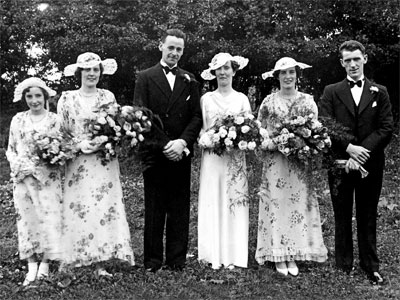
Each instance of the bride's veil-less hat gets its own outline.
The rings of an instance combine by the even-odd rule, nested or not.
[[[115,59],[109,59],[101,60],[100,56],[94,53],[90,52],[85,52],[87,53],[80,54],[77,59],[77,61],[75,64],[71,64],[65,67],[64,71],[64,75],[68,77],[68,76],[72,76],[76,73],[75,72],[78,67],[84,69],[93,67],[99,64],[103,64],[103,74],[111,75],[115,73],[117,69],[117,63]]]

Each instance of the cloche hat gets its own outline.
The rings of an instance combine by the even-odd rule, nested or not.
[[[283,57],[277,61],[273,70],[266,72],[261,75],[264,80],[267,78],[272,77],[273,77],[273,74],[275,71],[282,70],[297,66],[303,69],[313,67],[304,63],[298,62],[294,59],[289,57]]]
[[[20,83],[17,86],[14,92],[14,97],[13,102],[16,102],[21,100],[23,91],[28,88],[33,87],[38,87],[42,88],[47,91],[47,92],[51,98],[52,97],[56,95],[56,91],[48,87],[44,81],[39,78],[35,77],[31,77],[24,80]]]
[[[102,74],[106,74],[110,75],[114,74],[117,69],[117,62],[113,59],[109,59],[101,60],[100,56],[94,53],[90,52],[86,52],[86,53],[81,54],[77,57],[77,61],[75,64],[71,64],[65,67],[64,71],[64,75],[68,77],[68,76],[72,76],[74,75],[77,68],[90,68],[99,64],[102,64],[104,69]]]
[[[241,56],[232,56],[231,54],[227,53],[217,53],[212,59],[210,64],[209,62],[209,68],[205,70],[201,73],[201,77],[206,80],[211,80],[215,78],[215,76],[210,71],[215,70],[226,64],[229,61],[234,61],[238,63],[239,65],[239,70],[243,69],[248,63],[249,61],[250,60]]]

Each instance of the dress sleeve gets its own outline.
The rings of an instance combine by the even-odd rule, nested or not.
[[[243,94],[243,106],[242,108],[245,113],[247,113],[251,114],[252,112],[250,102],[247,96]]]
[[[7,160],[8,160],[10,164],[11,172],[14,172],[16,168],[17,159],[18,155],[17,150],[17,133],[16,131],[18,127],[16,123],[17,123],[16,117],[13,117],[10,127],[9,136],[8,147],[6,153]]]
[[[262,123],[262,127],[266,127],[267,120],[269,116],[269,111],[267,107],[267,102],[269,101],[270,95],[268,95],[263,101],[260,106],[257,119]]]

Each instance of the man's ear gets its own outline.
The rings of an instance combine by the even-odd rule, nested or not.
[[[368,60],[368,55],[366,54],[364,54],[364,61],[365,59],[364,64],[366,64]]]
[[[345,67],[343,60],[344,59],[340,59],[341,66],[344,67]]]
[[[163,44],[162,41],[160,41],[159,46],[159,50],[162,51]]]

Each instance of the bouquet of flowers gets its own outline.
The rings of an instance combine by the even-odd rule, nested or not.
[[[255,119],[253,115],[249,113],[241,113],[236,115],[229,114],[218,118],[214,125],[209,129],[200,137],[199,142],[200,147],[211,150],[214,154],[221,155],[234,149],[238,149],[242,151],[253,151],[262,144],[263,140],[268,138],[268,133],[265,128],[261,128],[261,123]]]
[[[120,117],[120,113],[121,109],[119,105],[115,103],[102,104],[92,117],[86,120],[86,125],[90,134],[91,142],[92,144],[101,145],[100,149],[96,154],[100,156],[103,165],[112,160],[117,154],[117,147],[119,146],[122,136],[121,127],[119,124]]]
[[[134,147],[138,145],[139,142],[143,142],[145,138],[143,134],[150,132],[152,124],[150,117],[147,112],[144,108],[128,106],[122,106],[120,116],[120,121],[124,134],[124,138],[128,140],[130,147]]]
[[[32,144],[34,156],[34,160],[38,163],[44,163],[49,166],[52,167],[60,166],[64,165],[67,160],[71,159],[75,156],[76,152],[75,150],[76,148],[70,137],[65,133],[61,132],[39,133],[35,130],[32,134],[32,138],[33,142]]]
[[[313,113],[305,116],[295,116],[276,125],[277,132],[270,140],[266,141],[264,149],[272,151],[277,150],[287,157],[292,158],[301,163],[307,165],[311,160],[316,158],[317,156],[322,158],[322,154],[327,153],[331,145],[331,140],[328,134],[328,129],[322,125],[322,123],[315,119]]]

